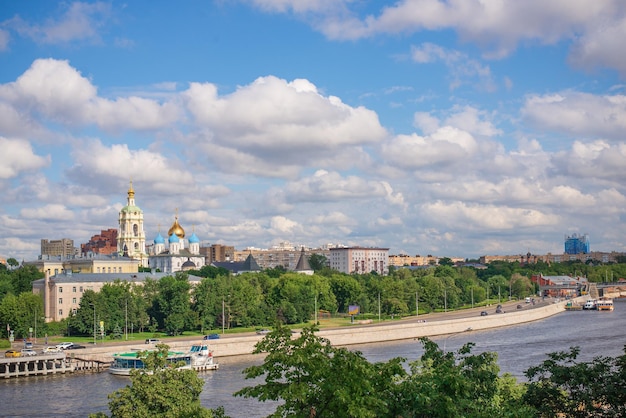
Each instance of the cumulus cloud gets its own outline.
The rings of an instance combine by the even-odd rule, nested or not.
[[[75,215],[74,212],[63,205],[59,204],[50,204],[37,208],[25,208],[20,211],[20,216],[26,219],[32,219],[54,221],[67,221],[73,219]]]
[[[126,97],[110,100],[98,96],[97,88],[67,61],[51,59],[38,59],[14,82],[0,86],[0,99],[20,111],[26,110],[38,113],[49,120],[75,126],[96,125],[107,131],[126,129],[148,130],[166,126],[178,118],[177,107],[170,103],[159,103],[153,100],[137,97]]]
[[[220,96],[215,85],[208,83],[192,83],[189,89],[182,93],[186,106],[204,135],[194,137],[194,143],[209,150],[218,149],[219,153],[207,152],[207,158],[220,157],[213,162],[225,169],[235,167],[251,173],[272,176],[293,176],[301,166],[314,164],[323,165],[325,160],[340,158],[351,164],[360,159],[360,147],[375,143],[388,135],[386,130],[381,126],[376,113],[363,107],[352,107],[345,104],[337,97],[323,95],[318,92],[317,87],[307,80],[297,79],[290,82],[271,76],[259,78],[249,85],[241,86],[232,93]]]
[[[622,141],[624,137],[623,133],[626,129],[626,95],[597,95],[581,92],[567,91],[558,93],[542,95],[532,95],[527,97],[521,112],[524,117],[541,128],[589,138],[600,137],[617,141]]]
[[[498,230],[502,231],[530,227],[537,227],[551,225],[559,221],[558,216],[548,213],[544,213],[537,209],[508,207],[489,205],[469,205],[462,202],[448,202],[438,201],[422,205],[422,214],[431,220],[440,219],[435,224],[444,223],[450,229],[457,228],[475,230]]]
[[[163,154],[142,149],[134,150],[129,148],[127,144],[116,144],[108,146],[97,140],[91,140],[72,150],[72,158],[78,163],[67,172],[70,176],[80,183],[86,184],[97,179],[102,183],[106,183],[105,179],[110,179],[117,188],[121,179],[124,183],[130,179],[152,185],[150,189],[161,194],[178,194],[188,190],[194,183],[192,173],[182,167],[178,161],[166,158]]]
[[[351,176],[343,177],[339,172],[329,172],[325,170],[318,170],[314,175],[300,180],[288,183],[284,188],[285,199],[290,203],[303,202],[317,202],[340,201],[347,199],[364,199],[381,198],[386,199],[388,203],[399,204],[404,204],[402,195],[394,192],[391,186],[386,182],[369,180],[356,176]]]
[[[30,143],[24,140],[16,139],[11,139],[0,136],[0,147],[5,157],[0,167],[0,180],[10,179],[17,176],[24,171],[33,171],[48,166],[51,161],[51,156],[42,157],[35,154]]]

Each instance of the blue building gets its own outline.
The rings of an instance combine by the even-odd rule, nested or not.
[[[565,254],[586,254],[590,253],[590,246],[589,239],[587,234],[583,235],[579,235],[575,233],[570,236],[566,236],[564,244]]]

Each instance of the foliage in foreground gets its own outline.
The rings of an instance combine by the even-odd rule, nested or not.
[[[598,356],[588,363],[575,361],[580,350],[576,347],[567,352],[559,352],[548,354],[548,359],[538,366],[529,368],[525,373],[530,382],[523,400],[529,405],[533,406],[538,412],[537,416],[544,417],[562,416],[571,417],[621,417],[626,416],[626,354],[614,358]]]
[[[195,370],[182,370],[169,366],[166,360],[169,347],[163,344],[157,344],[157,350],[151,351],[143,351],[138,354],[144,361],[145,369],[131,371],[131,384],[110,394],[109,408],[112,418],[150,418],[154,417],[173,418],[213,418],[223,417],[223,409],[213,410],[207,409],[201,406],[199,398],[204,383]],[[105,413],[91,414],[90,418],[100,418],[107,417]]]
[[[291,417],[331,416],[336,417],[503,417],[533,417],[533,410],[520,402],[523,391],[514,379],[507,375],[500,377],[495,353],[471,354],[472,343],[467,344],[456,353],[443,351],[427,338],[419,339],[426,350],[420,360],[410,363],[409,372],[402,366],[406,359],[396,358],[380,363],[369,363],[360,352],[331,346],[328,340],[315,335],[315,327],[305,328],[300,336],[294,339],[288,329],[280,328],[267,335],[255,348],[256,353],[267,353],[263,364],[249,367],[244,372],[248,380],[264,376],[265,383],[246,387],[235,393],[236,396],[253,397],[261,401],[270,400],[283,401],[272,416]]]

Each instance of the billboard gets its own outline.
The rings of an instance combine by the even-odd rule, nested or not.
[[[348,314],[351,315],[358,315],[360,311],[360,307],[357,305],[349,305]]]

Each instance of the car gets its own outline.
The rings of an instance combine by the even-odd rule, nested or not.
[[[58,344],[57,343],[56,348],[57,348],[61,350],[65,350],[75,344],[71,342],[63,342]]]
[[[22,349],[21,351],[21,355],[24,356],[36,356],[37,354],[37,352],[35,350],[31,349]]]
[[[26,342],[25,343],[25,347],[23,348],[28,349],[32,349],[33,347],[33,343],[29,341],[28,341]]]
[[[495,313],[500,314],[505,312],[499,307],[498,307],[495,312]]]
[[[156,344],[160,343],[160,341],[159,339],[151,338],[145,340],[145,344]]]
[[[486,316],[489,314],[485,311],[481,311],[480,314],[480,316]]]
[[[519,304],[517,305],[517,309],[523,309],[523,306]]]
[[[218,339],[220,338],[220,335],[216,333],[212,333],[212,334],[205,335],[203,339],[205,340]]]
[[[21,357],[21,353],[19,351],[15,350],[7,350],[5,353],[5,357],[9,358],[14,357]]]
[[[42,352],[44,354],[53,353],[57,353],[62,352],[62,349],[59,348],[55,346],[54,346],[43,347]]]
[[[73,344],[67,348],[65,349],[68,350],[82,349],[86,348],[85,346],[77,344]]]
[[[256,331],[256,334],[263,335],[269,334],[272,331],[269,329],[261,329]]]

